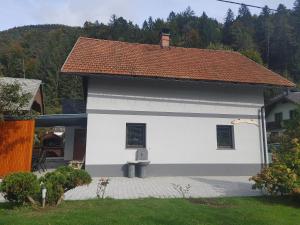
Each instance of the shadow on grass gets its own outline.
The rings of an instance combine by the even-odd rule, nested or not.
[[[252,197],[254,198],[258,201],[264,204],[269,205],[281,205],[296,208],[300,208],[300,199],[299,197],[297,198],[293,196],[262,196],[260,197]]]
[[[227,201],[222,201],[225,199],[215,198],[191,198],[187,199],[190,203],[202,205],[207,206],[214,208],[230,208],[234,207],[233,204],[228,203]]]
[[[22,207],[23,206],[25,205],[17,203],[6,202],[2,202],[1,204],[0,202],[0,210],[10,210]]]

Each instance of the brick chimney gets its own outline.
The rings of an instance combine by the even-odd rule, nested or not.
[[[166,48],[170,47],[170,34],[165,32],[161,32],[161,37],[160,44],[161,48]]]

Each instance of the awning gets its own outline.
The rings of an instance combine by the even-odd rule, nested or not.
[[[64,126],[79,126],[86,127],[87,123],[87,114],[83,113],[84,114],[61,114],[45,115],[41,115],[39,116],[35,119],[36,123],[36,127],[45,127]]]

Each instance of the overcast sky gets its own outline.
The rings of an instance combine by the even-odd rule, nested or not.
[[[85,21],[93,21],[97,20],[104,23],[108,22],[112,14],[115,14],[140,25],[150,16],[154,18],[166,18],[171,11],[177,12],[181,12],[189,6],[195,11],[196,15],[201,15],[204,10],[209,17],[215,18],[223,22],[227,9],[231,8],[236,14],[239,6],[219,2],[215,0],[0,0],[0,30],[4,30],[18,26],[36,24],[63,24],[75,26],[82,26]],[[277,8],[278,4],[282,3],[289,8],[293,7],[294,0],[235,0],[244,3],[262,6],[267,5],[271,8]],[[260,10],[252,9],[252,13],[259,13]]]

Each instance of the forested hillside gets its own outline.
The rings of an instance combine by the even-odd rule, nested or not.
[[[72,27],[60,25],[43,25],[19,27],[0,32],[0,76],[5,76],[34,78],[43,80],[44,85],[46,108],[47,113],[53,113],[60,112],[60,103],[62,98],[82,98],[82,87],[80,78],[75,77],[71,79],[59,75],[60,69],[76,40],[80,36],[133,42],[159,44],[159,32],[163,29],[169,29],[171,36],[171,44],[175,46],[218,49],[228,49],[241,52],[252,59],[296,82],[300,82],[300,0],[296,0],[294,9],[288,9],[283,5],[279,5],[277,11],[272,11],[265,6],[260,15],[252,15],[246,6],[241,6],[238,15],[234,15],[232,11],[224,12],[225,22],[222,24],[203,13],[200,17],[189,7],[183,12],[177,13],[171,12],[166,20],[148,18],[141,27],[121,17],[113,16],[108,24],[104,24],[97,21],[93,22],[87,22],[81,27]]]

